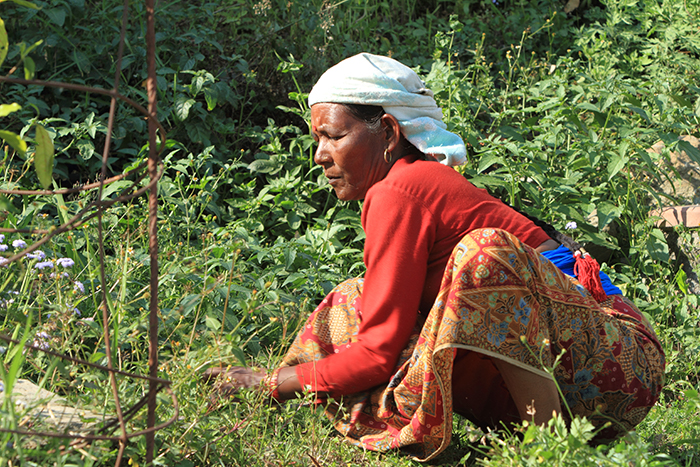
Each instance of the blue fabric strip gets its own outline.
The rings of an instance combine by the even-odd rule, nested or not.
[[[576,278],[573,270],[574,268],[575,260],[573,254],[569,249],[562,245],[558,249],[542,252],[541,254],[548,259],[564,273],[572,277]],[[608,275],[601,271],[600,273],[600,277],[603,289],[607,295],[622,294],[622,292],[618,287],[613,284]]]

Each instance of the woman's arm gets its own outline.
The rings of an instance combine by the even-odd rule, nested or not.
[[[237,367],[215,367],[207,369],[203,376],[206,381],[213,381],[217,390],[228,395],[232,395],[242,389],[253,388],[265,392],[279,402],[298,397],[303,394],[304,390],[296,374],[295,366],[281,368],[270,373],[249,368]],[[317,397],[326,397],[328,394],[318,394]]]

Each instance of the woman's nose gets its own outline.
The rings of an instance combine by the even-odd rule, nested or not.
[[[319,142],[314,155],[314,162],[317,164],[322,166],[327,164],[330,162],[331,158],[323,143],[324,142]]]

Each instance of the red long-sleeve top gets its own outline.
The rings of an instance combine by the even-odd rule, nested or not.
[[[536,247],[549,239],[546,233],[532,222],[483,190],[477,188],[455,170],[441,164],[409,157],[396,161],[387,176],[369,189],[364,202],[361,219],[366,235],[364,252],[365,274],[358,339],[344,350],[317,361],[296,365],[296,373],[303,385],[315,391],[327,392],[336,397],[361,391],[388,382],[394,370],[401,351],[407,344],[419,313],[428,314],[438,293],[445,267],[454,248],[467,233],[478,228],[498,228],[508,231],[530,246]]]

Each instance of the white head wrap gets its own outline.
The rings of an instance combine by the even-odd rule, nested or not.
[[[444,165],[455,166],[464,163],[466,159],[466,149],[461,137],[446,130],[446,126],[442,120],[442,110],[436,105],[432,91],[428,89],[415,72],[406,66],[391,58],[364,53],[346,59],[327,70],[320,78],[309,95],[309,106],[320,103],[358,104],[381,106],[385,112],[393,116],[398,120],[404,137],[423,153],[435,155]]]

